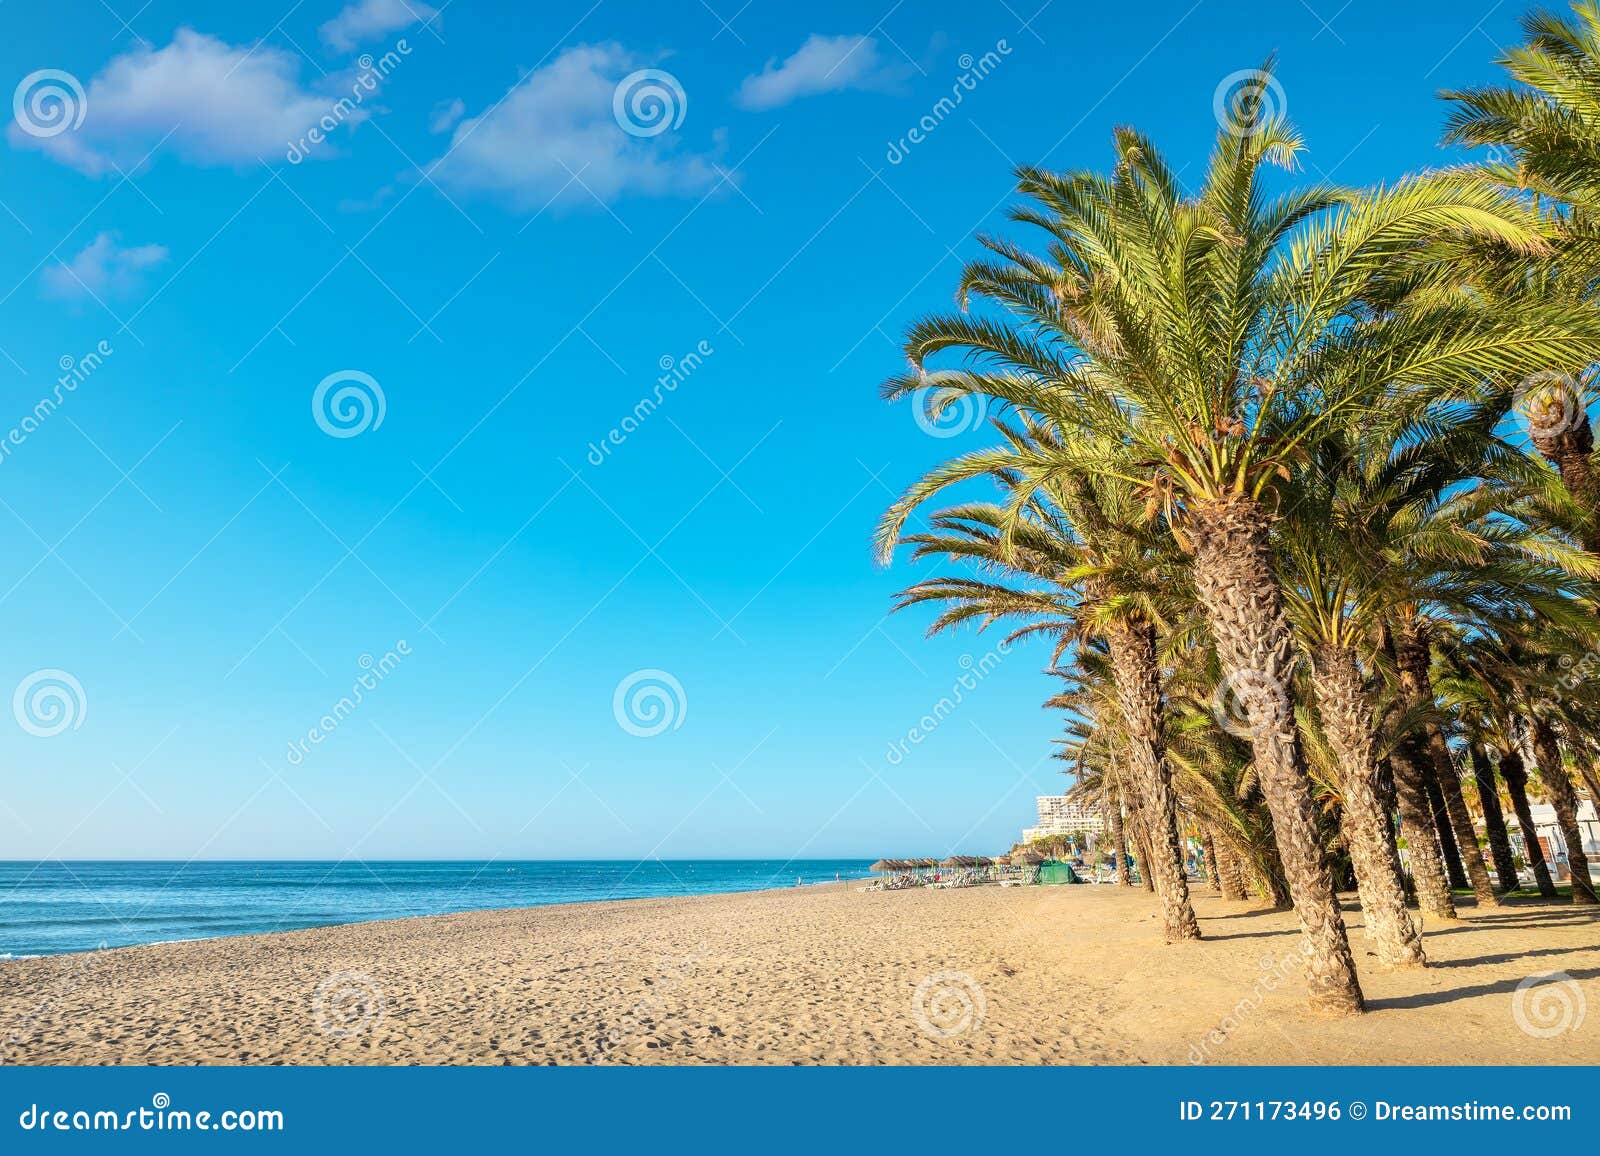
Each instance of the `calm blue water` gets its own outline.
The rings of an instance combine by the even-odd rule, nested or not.
[[[617,899],[743,891],[818,882],[866,877],[868,860],[685,861],[377,862],[0,862],[0,959],[156,942],[286,930],[334,924],[461,911]]]

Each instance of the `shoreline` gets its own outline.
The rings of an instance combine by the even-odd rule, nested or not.
[[[379,924],[399,924],[469,915],[503,915],[522,912],[533,912],[549,908],[604,907],[619,904],[681,901],[804,891],[814,888],[846,889],[869,881],[871,876],[855,879],[822,881],[817,883],[730,891],[701,892],[670,896],[635,896],[596,900],[590,899],[558,900],[547,903],[487,908],[468,908],[451,911],[332,923],[322,923],[264,931],[189,937],[49,953],[18,954],[0,953],[0,969],[9,963],[77,958],[185,944],[256,940],[269,937],[323,931],[334,931]]]
[[[373,861],[355,864],[311,860],[209,863],[23,861],[0,870],[0,963],[136,946],[343,926],[357,923],[482,911],[780,889],[870,878],[866,860],[728,860],[652,861],[500,860],[491,865],[478,860]]]
[[[0,1002],[0,1061],[24,1064],[580,1064],[1140,1064],[1443,1064],[1571,1064],[1600,1057],[1600,1015],[1547,1037],[1519,1029],[1518,1014],[1550,1011],[1563,994],[1580,998],[1600,972],[1600,913],[1520,902],[1425,930],[1429,969],[1382,973],[1368,952],[1351,896],[1344,906],[1370,1011],[1343,1021],[1308,1018],[1293,914],[1196,894],[1204,941],[1165,946],[1153,900],[1139,890],[1086,886],[861,892],[859,880],[795,888],[604,901],[414,917],[10,961]],[[1516,990],[1531,977],[1560,971],[1572,984],[1536,988],[1537,1008]]]

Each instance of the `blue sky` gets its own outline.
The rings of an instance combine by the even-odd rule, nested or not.
[[[1211,144],[1217,84],[1278,51],[1282,98],[1312,146],[1307,173],[1363,184],[1440,161],[1438,88],[1489,79],[1497,47],[1513,39],[1517,5],[1222,2],[1099,6],[993,0],[938,5],[749,3],[520,5],[379,0],[213,5],[69,0],[0,9],[0,77],[18,89],[0,173],[0,429],[15,431],[0,461],[0,691],[24,693],[0,729],[0,857],[801,857],[994,851],[1015,840],[1037,793],[1059,790],[1042,647],[1015,648],[904,758],[888,754],[996,640],[970,635],[923,640],[927,615],[886,616],[890,595],[915,574],[873,565],[868,536],[893,491],[982,435],[932,436],[875,390],[902,362],[892,339],[919,313],[945,306],[974,231],[1003,228],[1011,164],[1104,165],[1113,124],[1136,123],[1194,174]],[[662,671],[671,722],[647,737],[618,724],[616,691],[638,671]],[[368,668],[386,671],[322,740],[290,754]],[[634,429],[623,425],[645,397],[660,401]]]

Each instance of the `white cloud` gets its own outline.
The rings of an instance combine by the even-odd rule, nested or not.
[[[102,232],[70,261],[45,268],[41,276],[45,296],[63,300],[79,300],[119,295],[137,287],[144,272],[167,260],[168,250],[161,245],[121,246],[114,232]]]
[[[298,55],[260,43],[252,49],[232,46],[206,34],[179,28],[172,43],[158,50],[143,44],[114,59],[89,82],[82,125],[48,138],[32,136],[13,121],[7,133],[13,145],[36,148],[92,176],[136,164],[157,144],[199,164],[242,164],[261,157],[284,156],[289,144],[330,113],[333,100],[300,87]]]
[[[427,22],[438,14],[435,9],[417,0],[358,0],[344,8],[331,20],[320,26],[319,32],[324,42],[337,51],[349,51],[364,41],[418,23]]]
[[[436,134],[448,131],[466,114],[465,102],[459,98],[436,102],[430,117],[429,131]]]
[[[625,132],[614,115],[613,100],[619,81],[642,63],[618,44],[574,45],[546,66],[521,79],[495,106],[456,125],[449,150],[430,171],[442,184],[498,196],[520,209],[537,208],[551,202],[576,203],[595,196],[607,202],[620,195],[682,195],[705,191],[719,180],[710,157],[676,151],[673,132],[644,137]]]
[[[870,36],[824,36],[812,33],[797,51],[781,62],[771,60],[760,74],[749,76],[741,84],[736,99],[745,109],[760,110],[780,106],[805,96],[848,89],[885,91],[897,87],[907,74],[906,66],[886,61],[880,56],[878,42]]]

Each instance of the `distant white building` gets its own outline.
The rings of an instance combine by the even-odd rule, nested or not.
[[[1530,809],[1536,831],[1547,861],[1557,857],[1564,863],[1566,856],[1566,841],[1558,825],[1554,807],[1548,804],[1531,804]],[[1596,865],[1594,861],[1600,854],[1600,818],[1592,801],[1584,800],[1579,803],[1577,812],[1578,826],[1582,836],[1584,853],[1591,861],[1591,870]],[[1520,834],[1511,824],[1513,844],[1518,852],[1525,854]]]
[[[1104,826],[1100,816],[1063,796],[1039,796],[1037,800],[1037,825],[1023,830],[1022,841],[1026,843],[1052,836],[1080,833],[1099,833]]]

